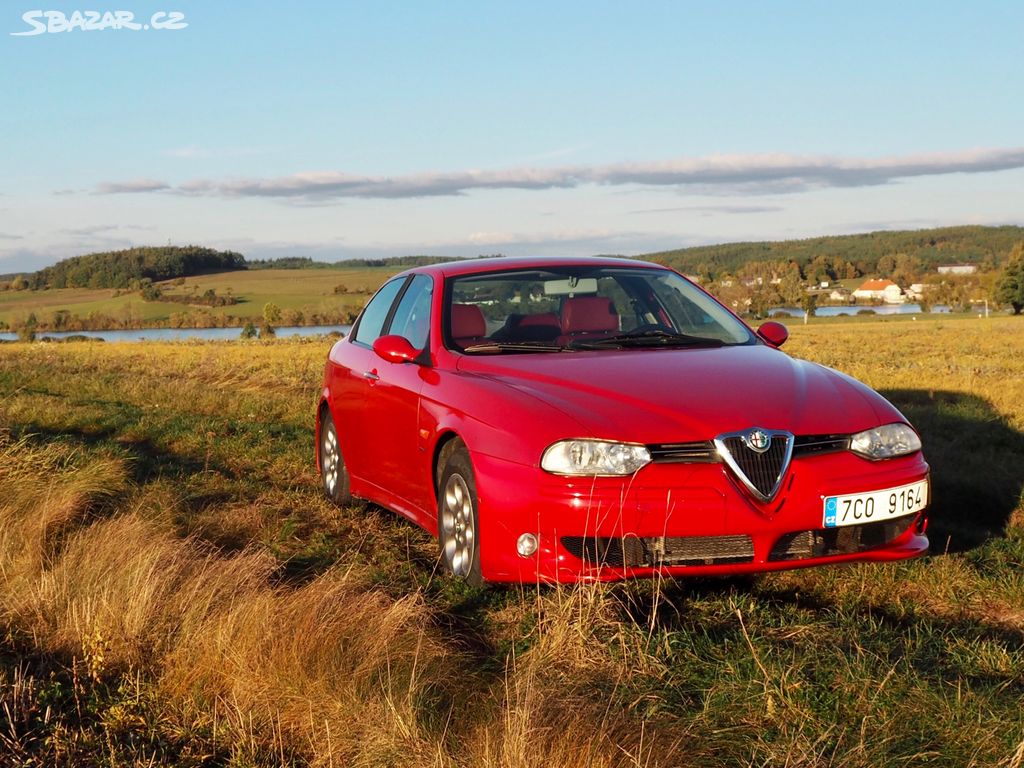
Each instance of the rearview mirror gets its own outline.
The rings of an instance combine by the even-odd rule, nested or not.
[[[418,350],[415,350],[406,338],[396,335],[388,335],[377,338],[372,345],[373,351],[384,360],[394,363],[401,363],[413,361],[420,354]]]
[[[758,336],[772,346],[777,348],[782,346],[788,338],[788,329],[781,323],[773,321],[764,322],[756,331]]]
[[[546,295],[566,296],[595,294],[598,289],[598,283],[596,278],[583,278],[571,277],[567,279],[553,280],[546,280],[543,285],[544,293]]]

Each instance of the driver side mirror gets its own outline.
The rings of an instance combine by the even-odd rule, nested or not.
[[[409,341],[404,337],[396,335],[387,335],[377,338],[372,345],[373,351],[384,360],[394,363],[402,363],[414,361],[419,356],[420,351],[413,348]]]
[[[777,348],[782,346],[788,338],[788,329],[781,323],[773,321],[769,321],[764,323],[757,329],[756,334],[770,345]]]

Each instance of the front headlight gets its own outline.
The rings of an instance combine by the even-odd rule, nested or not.
[[[566,475],[630,475],[651,461],[650,452],[642,445],[585,439],[559,441],[545,450],[540,467],[549,472]]]
[[[921,442],[919,437],[913,429],[904,423],[895,423],[860,432],[852,436],[850,450],[864,457],[871,459],[884,459],[901,456],[913,453],[921,449]]]

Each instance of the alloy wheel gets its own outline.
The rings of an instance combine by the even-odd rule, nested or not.
[[[441,517],[441,529],[443,536],[443,549],[447,565],[453,574],[463,577],[467,576],[472,568],[475,544],[474,515],[472,496],[465,479],[457,471],[449,476],[443,492],[443,505]]]

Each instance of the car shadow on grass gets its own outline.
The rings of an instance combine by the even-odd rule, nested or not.
[[[99,425],[84,428],[69,426],[55,427],[29,422],[8,429],[14,439],[25,439],[39,445],[61,444],[89,449],[106,449],[127,459],[131,481],[140,486],[160,477],[178,478],[213,472],[226,476],[230,474],[230,469],[209,457],[199,457],[170,451],[159,446],[148,438],[124,438],[121,430],[117,426]]]
[[[986,399],[970,393],[935,390],[895,389],[880,392],[902,412],[921,434],[925,456],[931,467],[932,493],[929,532],[933,553],[962,552],[975,548],[990,538],[1003,536],[1013,513],[1021,503],[1024,486],[1024,434],[1017,430]]]

